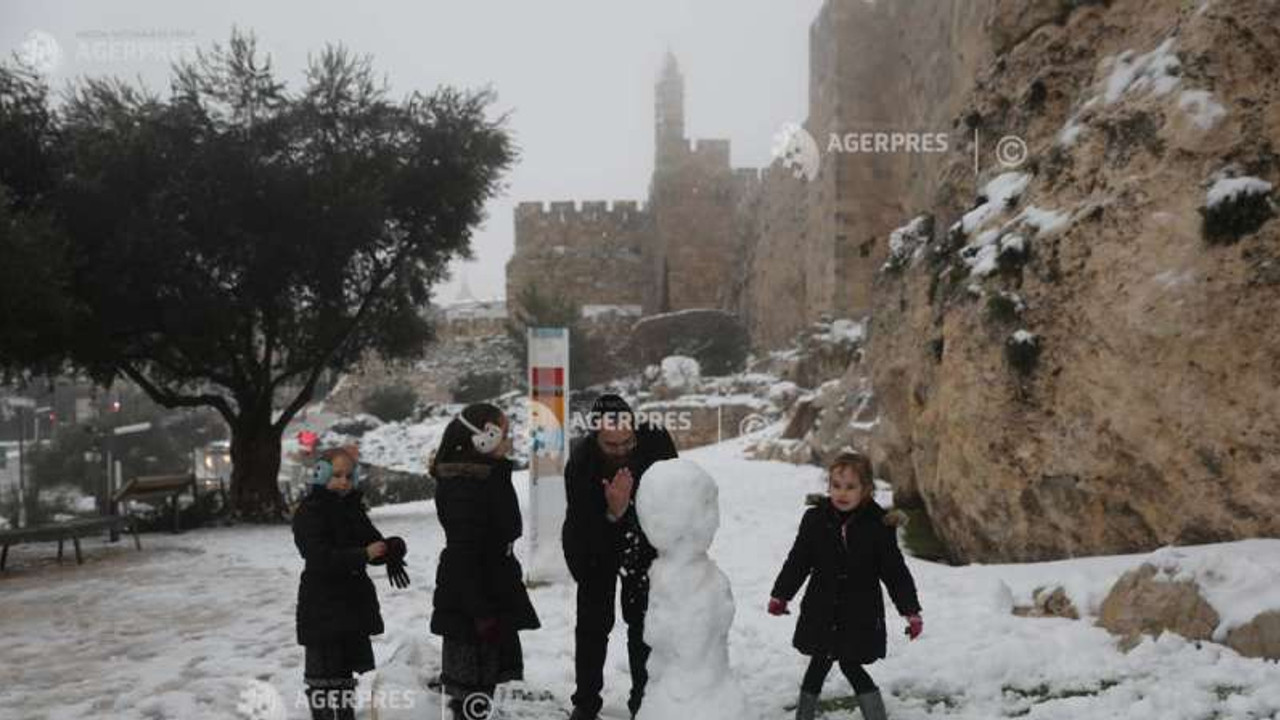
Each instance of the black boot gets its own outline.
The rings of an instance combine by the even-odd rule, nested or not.
[[[881,693],[878,690],[870,693],[858,694],[856,698],[864,720],[887,720],[888,716],[884,705]]]
[[[796,720],[814,720],[818,706],[819,699],[819,695],[809,693],[802,690],[798,701],[795,716]]]
[[[336,720],[336,716],[334,710],[329,707],[329,688],[319,688],[308,686],[306,692],[307,700],[312,720]]]

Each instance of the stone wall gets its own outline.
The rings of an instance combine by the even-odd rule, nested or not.
[[[990,136],[1019,135],[1029,146],[1024,188],[1004,202],[985,225],[969,214],[973,233],[946,230],[986,199],[996,168],[978,180],[959,158],[942,169],[932,207],[938,230],[914,263],[876,279],[868,358],[881,415],[871,446],[880,473],[892,481],[901,502],[926,506],[937,531],[959,559],[990,562],[1150,550],[1161,545],[1219,541],[1280,533],[1280,433],[1280,336],[1273,331],[1280,298],[1280,221],[1263,222],[1232,242],[1208,238],[1203,220],[1208,187],[1229,174],[1252,175],[1279,187],[1280,32],[1267,2],[1220,0],[1204,7],[1153,0],[1118,0],[1055,13],[1021,3],[991,3],[986,37],[1004,48],[977,71],[963,114]],[[981,242],[987,229],[1004,238],[1017,232],[1028,245],[1018,259],[985,276],[972,273],[959,246]],[[1036,353],[1013,353],[1018,331],[1034,337]]]
[[[611,204],[596,202],[519,203],[515,212],[515,253],[508,262],[506,288],[508,302],[515,303],[526,286],[536,285],[542,292],[565,295],[579,305],[647,305],[651,292],[645,256],[654,241],[653,215],[634,201],[616,201]]]

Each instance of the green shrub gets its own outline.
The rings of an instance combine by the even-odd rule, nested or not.
[[[413,389],[405,386],[393,386],[389,385],[376,388],[366,395],[361,404],[363,410],[385,422],[398,422],[411,418],[418,402],[418,395]]]

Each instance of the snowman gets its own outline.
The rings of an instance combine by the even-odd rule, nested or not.
[[[728,578],[707,554],[719,525],[718,490],[714,480],[702,468],[685,458],[657,462],[645,474],[635,502],[641,526],[659,555],[650,569],[650,602],[646,618],[645,641],[653,649],[648,663],[650,682],[637,720],[670,720],[674,718],[697,718],[701,720],[741,720],[750,717],[744,696],[729,672],[728,636],[735,614],[735,604]]]

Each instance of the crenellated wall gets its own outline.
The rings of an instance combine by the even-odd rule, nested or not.
[[[515,210],[515,252],[507,266],[507,299],[516,304],[523,289],[532,285],[549,295],[561,294],[572,299],[578,305],[644,305],[647,296],[645,254],[653,242],[654,228],[652,214],[637,202],[618,200],[611,204],[603,201],[538,203],[520,203]]]

